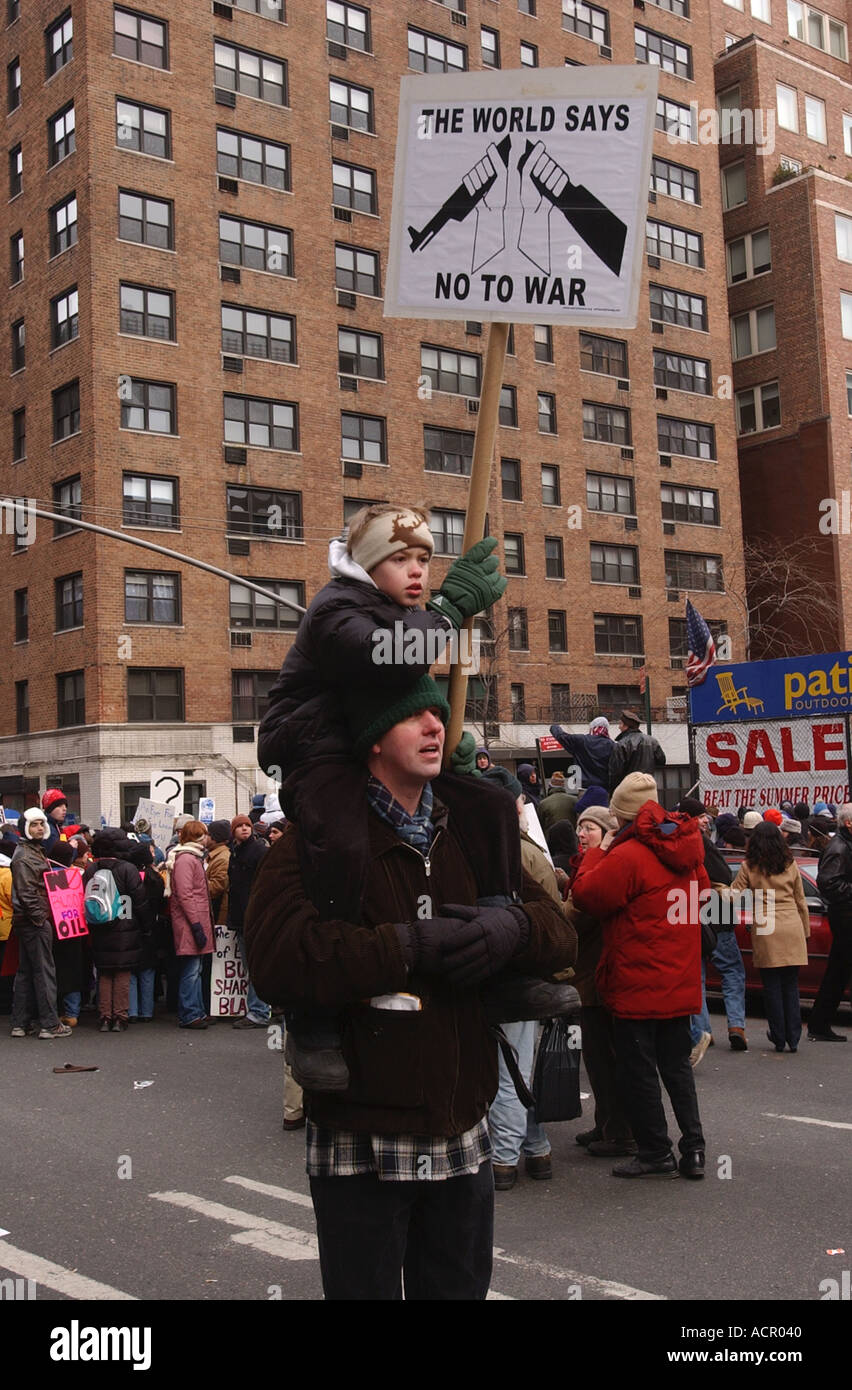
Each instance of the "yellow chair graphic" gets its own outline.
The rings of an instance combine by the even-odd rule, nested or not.
[[[746,687],[736,689],[731,671],[730,672],[715,673],[723,703],[717,710],[717,714],[725,710],[736,712],[739,706],[744,704],[747,710],[764,710],[764,702],[756,698],[748,696]]]

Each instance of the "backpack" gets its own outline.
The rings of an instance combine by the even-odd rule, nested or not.
[[[96,871],[86,886],[84,897],[84,910],[86,919],[89,924],[96,926],[104,925],[119,918],[121,911],[121,898],[111,869],[101,868]]]

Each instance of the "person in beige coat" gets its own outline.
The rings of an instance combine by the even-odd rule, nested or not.
[[[767,1036],[780,1054],[786,1044],[792,1053],[796,1053],[802,1029],[798,983],[799,968],[807,962],[807,940],[810,934],[809,916],[798,866],[781,832],[771,822],[763,822],[751,832],[745,857],[729,891],[733,897],[745,889],[762,892],[762,899],[756,897],[751,928],[754,966],[760,970],[768,1026]]]

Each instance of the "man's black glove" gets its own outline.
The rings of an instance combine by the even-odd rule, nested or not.
[[[445,972],[453,986],[470,986],[497,973],[505,963],[528,944],[531,924],[522,909],[517,907],[470,907],[462,905],[446,904],[442,910],[465,923],[475,933],[463,942],[459,940],[447,963]]]
[[[479,930],[466,920],[451,916],[435,918],[417,919],[410,922],[395,924],[399,938],[404,962],[409,972],[420,971],[427,974],[448,974],[452,957],[460,950],[471,946],[478,938]]]

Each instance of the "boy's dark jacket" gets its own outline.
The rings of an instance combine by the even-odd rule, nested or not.
[[[387,1134],[457,1135],[473,1127],[484,1115],[497,1089],[497,1049],[480,1005],[478,988],[455,992],[437,976],[407,975],[394,923],[414,920],[424,898],[432,905],[424,915],[440,915],[444,903],[474,904],[478,898],[519,895],[532,927],[528,947],[509,964],[521,974],[550,975],[574,963],[577,936],[549,896],[521,872],[517,810],[505,792],[475,779],[443,774],[434,780],[436,836],[430,851],[428,875],[424,857],[400,839],[388,824],[361,804],[345,803],[336,808],[343,832],[360,817],[368,820],[369,864],[358,920],[324,919],[306,894],[300,869],[299,828],[291,825],[265,858],[257,873],[244,926],[251,978],[261,997],[295,1007],[340,1010],[344,1050],[352,1080],[344,1093],[306,1093],[306,1111],[314,1122],[337,1129]],[[394,1012],[369,1007],[371,997],[403,991],[418,995],[424,1005],[419,1012]]]
[[[137,868],[123,857],[101,856],[84,870],[83,881],[85,886],[99,869],[111,869],[118,892],[129,906],[129,914],[100,926],[90,926],[90,938],[94,963],[98,970],[131,970],[139,968],[147,940],[152,935],[153,919],[151,904]],[[116,838],[116,849],[122,854],[121,842]],[[125,846],[133,843],[125,840]]]

